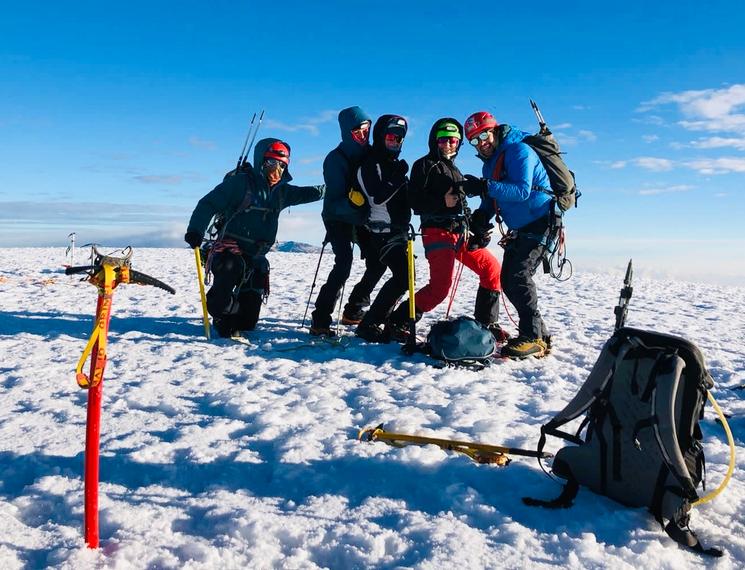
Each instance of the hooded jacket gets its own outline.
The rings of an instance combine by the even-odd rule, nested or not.
[[[366,226],[375,233],[407,231],[410,222],[411,212],[407,197],[408,178],[406,176],[408,166],[406,162],[398,159],[400,152],[392,153],[385,146],[386,128],[393,119],[403,122],[401,129],[405,137],[406,124],[405,119],[397,115],[386,114],[380,117],[373,126],[372,136],[373,142],[371,151],[365,158],[357,171],[355,186],[366,195],[370,209]]]
[[[409,201],[415,212],[420,215],[422,227],[435,227],[462,233],[464,226],[461,215],[470,213],[463,188],[464,177],[454,162],[464,138],[463,127],[456,119],[446,117],[437,120],[432,126],[428,140],[429,150],[428,154],[414,162],[411,170],[409,188]],[[455,155],[449,159],[444,158],[440,153],[435,134],[443,123],[453,123],[458,127],[461,137]],[[446,207],[444,195],[452,188],[458,195],[458,203],[453,207]]]
[[[366,213],[364,209],[356,208],[349,202],[348,194],[353,182],[357,168],[370,150],[369,145],[363,146],[354,141],[350,131],[365,121],[371,121],[371,117],[359,107],[355,106],[341,110],[338,117],[342,140],[339,145],[326,156],[323,166],[323,174],[326,187],[322,212],[322,218],[326,221],[344,222],[355,225],[364,224]]]
[[[513,127],[501,126],[498,131],[500,142],[491,157],[484,161],[482,172],[488,186],[488,199],[483,199],[479,209],[484,210],[489,218],[495,213],[494,200],[496,200],[502,218],[508,228],[516,230],[549,214],[552,197],[542,189],[551,187],[548,176],[537,154],[526,144],[521,141],[529,134]],[[501,170],[498,167],[498,162],[503,154]]]
[[[280,211],[290,206],[312,202],[322,198],[325,186],[296,186],[289,183],[292,179],[287,166],[278,184],[270,188],[262,171],[263,157],[268,147],[279,139],[267,138],[256,142],[253,164],[246,169],[228,174],[225,179],[199,201],[191,216],[187,231],[203,234],[214,215],[223,217],[223,237],[235,240],[244,254],[250,256],[265,254],[275,242]],[[237,211],[243,204],[248,192],[251,196],[250,205],[241,211]]]

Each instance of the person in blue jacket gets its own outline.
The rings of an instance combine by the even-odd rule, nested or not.
[[[322,217],[326,232],[325,243],[330,243],[334,254],[334,265],[321,289],[315,302],[310,331],[313,336],[336,336],[331,327],[333,311],[343,287],[349,277],[353,260],[353,243],[359,244],[361,256],[365,261],[366,269],[361,279],[352,290],[343,311],[342,324],[358,325],[365,314],[364,308],[370,305],[370,294],[386,270],[386,266],[371,252],[370,233],[365,227],[367,212],[362,205],[355,205],[349,196],[359,166],[370,151],[369,138],[372,120],[369,115],[359,107],[353,106],[340,111],[338,117],[342,141],[324,158],[323,173],[326,189],[322,213]]]
[[[207,307],[219,336],[231,337],[240,331],[253,330],[257,323],[262,302],[268,294],[269,278],[269,263],[265,256],[276,240],[281,209],[318,200],[324,195],[324,186],[297,186],[290,184],[292,177],[289,172],[290,145],[276,138],[265,138],[256,143],[253,163],[228,173],[222,182],[200,200],[192,213],[184,239],[192,249],[201,246],[209,222],[214,218],[218,237],[211,245],[207,266],[214,276],[213,284],[207,294]]]
[[[550,338],[538,308],[538,297],[533,277],[544,255],[549,232],[552,196],[545,190],[551,189],[547,174],[536,152],[521,140],[528,134],[508,125],[500,125],[489,112],[477,112],[468,117],[464,125],[467,140],[476,148],[479,158],[484,162],[482,172],[486,184],[480,207],[472,214],[471,229],[474,234],[488,240],[489,220],[496,214],[510,230],[507,236],[502,264],[501,279],[502,290],[515,308],[519,317],[519,334],[503,347],[501,355],[513,358],[542,357],[550,350]]]

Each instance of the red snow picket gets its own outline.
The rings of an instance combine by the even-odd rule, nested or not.
[[[88,548],[99,548],[98,517],[99,445],[103,375],[107,359],[106,345],[112,306],[113,290],[120,284],[134,283],[159,287],[175,295],[175,290],[162,282],[144,274],[131,270],[130,263],[132,252],[131,248],[124,249],[122,257],[102,256],[93,245],[92,254],[93,264],[88,266],[67,267],[65,271],[67,275],[87,273],[85,280],[98,287],[98,295],[94,328],[76,368],[76,379],[80,387],[88,389],[88,399],[86,433],[85,466],[84,472],[85,489],[84,537]],[[89,356],[91,361],[89,376],[83,372],[84,365]]]

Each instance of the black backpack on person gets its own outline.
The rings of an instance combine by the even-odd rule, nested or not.
[[[559,209],[564,212],[577,205],[577,201],[581,193],[577,190],[574,173],[568,167],[562,157],[562,153],[558,143],[545,122],[537,104],[531,99],[531,104],[539,123],[539,132],[533,135],[526,136],[522,141],[533,149],[538,156],[548,176],[550,185],[549,193],[553,195]]]

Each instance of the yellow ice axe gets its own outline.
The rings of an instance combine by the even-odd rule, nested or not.
[[[199,247],[195,247],[194,250],[200,293],[201,302],[205,335],[208,340],[210,339],[210,326],[206,300],[206,296],[205,292],[200,249]]]

